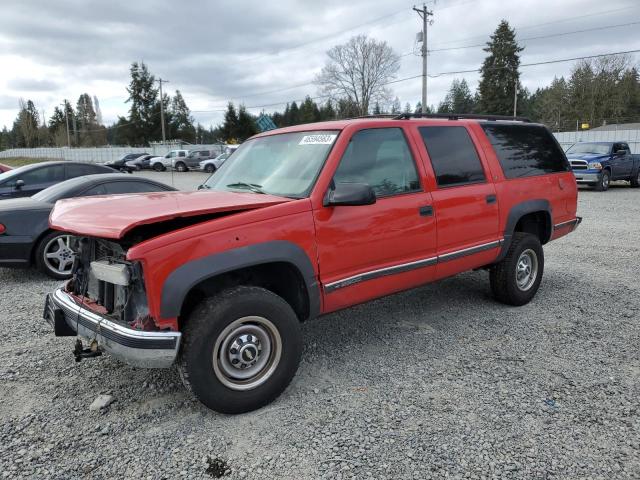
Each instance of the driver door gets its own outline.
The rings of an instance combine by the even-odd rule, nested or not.
[[[435,275],[436,225],[430,194],[423,189],[422,172],[416,164],[415,147],[409,143],[403,129],[393,127],[360,130],[353,135],[336,171],[332,181],[334,188],[341,183],[367,183],[376,192],[376,202],[371,205],[347,206],[322,206],[314,210],[320,277],[324,292],[324,311],[331,311],[428,282]]]

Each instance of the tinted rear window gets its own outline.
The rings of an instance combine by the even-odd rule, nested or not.
[[[514,178],[539,175],[557,172],[570,171],[570,167],[564,153],[551,134],[545,127],[533,125],[496,124],[485,124],[481,125],[494,148],[501,164],[504,173],[507,178]]]
[[[472,183],[484,182],[485,178],[483,169],[475,147],[465,127],[457,126],[423,127],[419,129],[436,175],[437,184],[441,187],[467,184]]]

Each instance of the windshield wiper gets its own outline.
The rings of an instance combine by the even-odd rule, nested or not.
[[[245,182],[237,182],[235,183],[227,184],[226,187],[231,188],[242,188],[247,189],[255,193],[263,194],[267,194],[261,188],[262,186],[258,184],[254,184]]]

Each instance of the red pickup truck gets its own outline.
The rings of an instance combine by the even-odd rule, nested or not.
[[[551,133],[541,125],[495,117],[472,118],[457,115],[441,118],[405,115],[394,118],[369,118],[301,125],[267,132],[251,138],[196,192],[153,193],[59,200],[50,217],[51,226],[80,238],[73,279],[47,297],[45,315],[57,335],[75,335],[87,342],[76,341],[76,360],[108,352],[131,364],[146,367],[168,367],[176,363],[186,386],[207,406],[221,412],[238,413],[258,408],[272,401],[286,388],[297,370],[302,350],[300,322],[350,306],[470,270],[488,269],[492,293],[498,301],[513,305],[529,303],[539,288],[544,269],[543,244],[572,232],[578,226],[576,182],[567,159]]]

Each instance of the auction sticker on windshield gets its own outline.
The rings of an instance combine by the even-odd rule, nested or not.
[[[336,134],[317,134],[313,135],[306,135],[300,140],[299,145],[329,145],[333,143],[337,136]]]

